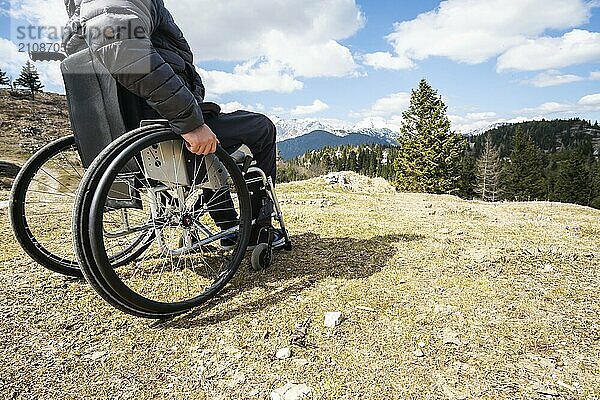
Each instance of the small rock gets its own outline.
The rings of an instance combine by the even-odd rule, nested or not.
[[[546,264],[543,269],[544,269],[545,272],[552,272],[554,271],[554,267],[550,264]]]
[[[286,347],[281,349],[276,352],[276,358],[280,360],[282,360],[287,359],[291,357],[291,351],[289,347]]]
[[[445,314],[449,315],[454,313],[457,311],[457,307],[450,305],[439,304],[435,304],[433,311],[434,313],[439,314]]]
[[[343,319],[343,314],[340,312],[329,312],[325,314],[324,324],[326,327],[333,328],[341,324],[341,323]]]
[[[260,391],[261,390],[256,388],[254,389],[253,389],[247,393],[247,397],[253,398],[255,397],[259,397]]]
[[[286,385],[273,391],[270,397],[271,400],[300,400],[308,398],[312,394],[312,389],[305,384],[301,384],[287,383]]]
[[[292,360],[296,365],[300,366],[304,366],[309,364],[309,361],[307,359],[303,358],[296,358]]]
[[[420,349],[415,349],[417,350],[413,351],[413,355],[416,357],[421,358],[425,356],[424,352]]]
[[[422,341],[421,340],[418,344],[418,346],[421,348],[423,348],[427,345]]]
[[[537,390],[538,393],[542,395],[553,397],[560,397],[560,394],[556,391],[547,387],[539,386]]]
[[[465,394],[459,391],[455,388],[447,384],[442,385],[442,390],[445,396],[450,400],[465,400],[468,396]]]
[[[107,353],[106,351],[97,351],[99,352],[95,352],[88,357],[93,361],[96,361],[104,357]]]
[[[577,389],[576,388],[572,386],[567,384],[561,380],[558,380],[557,383],[557,385],[563,388],[567,389],[571,391],[577,391]]]
[[[234,388],[242,386],[246,381],[247,379],[245,374],[239,371],[237,371],[227,383],[227,387]]]
[[[459,333],[455,331],[450,328],[445,328],[443,332],[443,343],[446,344],[453,344],[459,346],[463,344],[459,338]]]

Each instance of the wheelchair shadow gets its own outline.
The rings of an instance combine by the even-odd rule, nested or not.
[[[291,237],[294,247],[292,252],[275,251],[273,264],[266,271],[254,272],[249,269],[250,259],[246,257],[236,275],[220,294],[208,302],[184,315],[163,322],[158,326],[185,329],[195,327],[208,326],[232,319],[239,315],[256,312],[289,299],[327,279],[344,279],[349,280],[366,278],[380,271],[395,254],[397,246],[411,241],[422,240],[424,236],[408,234],[378,236],[367,240],[360,240],[353,238],[323,238],[315,234],[304,234]],[[226,302],[238,296],[248,296],[248,301],[236,306],[213,312],[214,306],[222,302]],[[252,296],[249,292],[260,288],[260,295]]]

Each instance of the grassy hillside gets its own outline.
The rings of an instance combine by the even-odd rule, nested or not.
[[[43,145],[57,138],[71,133],[65,97],[54,93],[42,93],[36,94],[36,100],[32,101],[28,99],[16,99],[10,96],[8,90],[0,89],[0,160],[22,163],[28,158],[30,154]]]
[[[515,134],[516,129],[520,129],[532,138],[537,147],[545,152],[553,153],[569,149],[580,147],[589,149],[590,153],[600,154],[600,127],[596,121],[594,125],[590,122],[576,118],[568,120],[551,120],[531,121],[502,125],[489,130],[482,134],[469,139],[477,156],[481,154],[486,137],[490,137],[493,144],[498,150],[502,157],[509,157]]]
[[[5,210],[0,210],[0,398],[247,399],[268,399],[272,390],[293,381],[311,386],[314,399],[560,399],[596,399],[600,397],[600,253],[600,211],[569,205],[546,203],[512,203],[490,204],[464,201],[450,196],[392,193],[363,183],[353,190],[329,186],[321,179],[278,186],[295,245],[293,253],[277,253],[274,265],[264,273],[250,273],[246,263],[219,299],[188,314],[160,324],[126,316],[107,305],[84,282],[54,275],[29,261],[12,238]],[[290,344],[290,334],[298,323],[309,320],[305,347],[291,345],[292,359],[275,360],[275,351]],[[327,311],[342,311],[347,318],[335,329],[323,327],[323,315]]]

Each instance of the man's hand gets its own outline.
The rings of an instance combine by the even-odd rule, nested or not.
[[[220,143],[217,137],[213,132],[208,125],[204,124],[203,125],[190,132],[181,135],[184,139],[188,150],[193,153],[199,155],[205,155],[215,153],[218,144]]]

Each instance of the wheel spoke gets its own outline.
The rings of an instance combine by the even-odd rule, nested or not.
[[[194,304],[206,295],[215,293],[232,275],[246,250],[237,245],[230,251],[221,250],[219,241],[230,233],[239,233],[240,216],[243,211],[249,216],[249,204],[244,203],[243,207],[237,194],[245,183],[234,163],[230,161],[227,180],[223,187],[214,190],[206,189],[209,185],[206,157],[193,156],[193,163],[189,164],[182,151],[176,155],[147,136],[140,138],[127,154],[115,150],[113,158],[118,165],[135,165],[137,170],[134,176],[131,193],[111,185],[121,176],[113,172],[97,191],[103,193],[113,193],[115,197],[128,196],[140,202],[141,210],[133,210],[128,215],[128,225],[124,223],[113,204],[105,209],[102,220],[103,238],[102,247],[107,254],[122,250],[137,233],[128,234],[128,229],[133,231],[139,226],[139,232],[148,235],[153,231],[153,242],[140,258],[118,268],[108,265],[100,265],[105,279],[119,281],[120,285],[110,285],[117,289],[123,285],[128,289],[118,293],[125,301],[139,303],[139,296],[146,301],[164,304]],[[137,153],[153,145],[153,154],[161,160],[157,167],[152,167],[151,178]],[[191,178],[188,187],[180,179],[184,173],[180,168],[193,166],[193,170],[184,171]],[[229,217],[214,221],[215,213],[224,213]],[[229,230],[223,231],[218,226],[232,226]],[[172,168],[168,174],[166,168]]]

